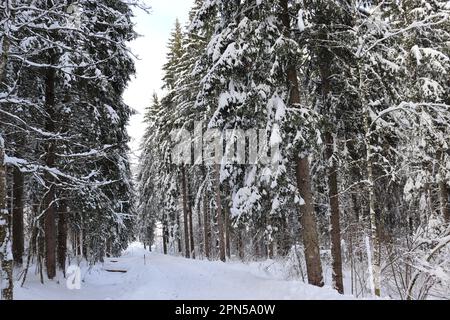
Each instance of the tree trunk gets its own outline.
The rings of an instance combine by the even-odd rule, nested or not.
[[[225,262],[226,260],[225,246],[224,229],[224,222],[222,210],[221,196],[220,183],[220,164],[216,164],[215,167],[215,182],[216,194],[217,216],[218,234],[219,240],[218,238],[219,244],[219,257],[221,261]]]
[[[198,229],[197,240],[198,240],[199,252],[201,257],[205,256],[204,255],[204,245],[203,226],[201,212],[200,208],[200,204],[199,203],[197,210]]]
[[[300,195],[303,199],[305,203],[301,206],[300,213],[301,215],[300,222],[303,228],[303,242],[305,250],[305,257],[309,284],[320,286],[324,285],[321,262],[320,258],[319,241],[316,219],[313,204],[313,198],[311,186],[310,169],[309,161],[307,156],[300,156],[295,160],[296,164],[296,175],[297,185]],[[293,107],[301,103],[297,72],[294,65],[287,65],[287,82],[289,85],[290,93],[289,104]],[[288,0],[280,0],[280,5],[282,9],[281,18],[285,28],[285,35],[290,38],[290,20],[288,8]]]
[[[344,286],[342,272],[341,234],[340,216],[339,205],[338,184],[337,179],[337,169],[336,162],[332,159],[334,151],[334,141],[333,136],[327,132],[326,137],[328,165],[328,188],[331,214],[330,219],[331,229],[330,227],[331,243],[331,254],[333,261],[333,286],[339,293],[344,294]]]
[[[168,229],[167,225],[166,216],[164,217],[163,226],[163,252],[166,256],[168,253],[168,239],[169,241],[168,233]]]
[[[244,258],[245,251],[244,249],[243,234],[243,230],[240,228],[239,227],[238,234],[238,247],[239,257],[243,262]]]
[[[231,233],[230,218],[229,220],[230,214],[230,210],[228,206],[227,206],[225,210],[225,227],[226,231],[225,236],[226,252],[226,256],[229,258],[231,258],[231,238],[230,231]]]
[[[85,230],[86,229],[82,229],[82,238],[81,236],[82,244],[82,252],[83,250],[82,257],[85,258],[87,261],[89,257],[87,237],[88,235]],[[113,252],[116,257],[117,255],[117,249],[114,249],[113,247],[114,252]]]
[[[344,293],[343,280],[342,265],[341,242],[340,213],[339,207],[338,186],[337,168],[336,163],[333,159],[334,149],[334,139],[331,133],[327,132],[325,135],[326,147],[326,151],[328,162],[328,178],[329,198],[331,215],[330,218],[330,223],[331,249],[333,273],[332,275],[333,279],[333,286],[338,292],[342,294]]]
[[[367,109],[364,116],[366,131],[365,143],[366,145],[366,156],[367,176],[369,192],[369,216],[370,224],[371,246],[372,255],[371,259],[372,267],[372,278],[374,295],[380,296],[381,292],[380,285],[380,274],[381,270],[380,259],[380,245],[378,235],[377,221],[375,207],[375,190],[373,169],[372,148],[371,144],[370,117],[369,110]]]
[[[32,206],[32,216],[30,230],[31,230],[31,234],[28,243],[27,261],[26,264],[22,279],[21,286],[23,286],[26,280],[31,261],[33,256],[37,255],[37,245],[38,229],[38,225],[39,221],[37,219],[40,213],[39,210],[39,204],[36,204],[36,201],[32,201],[34,202]]]
[[[111,246],[112,248],[111,240],[109,237],[106,242],[106,255],[108,258],[112,256],[111,251],[112,253],[112,249]]]
[[[185,169],[184,164],[181,169],[182,189],[183,214],[184,224],[184,230],[185,252],[185,256],[186,258],[190,258],[189,232],[189,220],[187,192]]]
[[[323,106],[323,115],[332,118],[328,120],[328,126],[325,133],[325,150],[327,163],[328,179],[328,184],[330,211],[330,230],[331,244],[332,266],[332,277],[333,286],[339,293],[344,294],[342,267],[341,246],[340,213],[339,206],[337,164],[334,158],[335,148],[335,143],[333,135],[331,131],[333,119],[332,105],[330,105],[331,82],[331,68],[332,54],[325,48],[319,48],[319,54],[318,54],[321,79],[321,86]],[[325,31],[321,33],[321,38],[325,41],[329,38]]]
[[[13,278],[12,271],[13,265],[12,256],[12,252],[10,252],[10,247],[9,225],[10,221],[9,212],[7,208],[6,194],[7,190],[5,158],[4,142],[0,131],[0,249],[0,264],[1,274],[0,280],[2,284],[1,289],[1,299],[6,300],[13,300]]]
[[[176,238],[178,249],[178,251],[181,255],[182,251],[182,245],[180,229],[181,227],[180,219],[180,215],[178,211],[178,209],[175,214],[176,214],[177,229],[176,232],[175,236]]]
[[[45,256],[44,258],[45,252],[45,240],[41,230],[38,231],[37,240],[37,251],[38,249],[37,256],[37,262],[40,279],[41,284],[44,284],[44,264]],[[41,223],[38,224],[42,225]]]
[[[442,179],[439,183],[440,196],[441,212],[442,215],[447,223],[450,223],[450,213],[448,201],[448,189],[446,183]]]
[[[192,208],[193,204],[191,203],[190,186],[188,182],[187,181],[187,186],[188,194],[187,192],[188,206],[189,223],[190,247],[191,256],[194,260],[195,258],[195,245],[194,241],[193,222],[193,217]]]
[[[10,47],[10,41],[8,36],[4,34],[2,46],[2,51],[0,55],[0,86],[3,81],[6,73],[6,69],[8,57],[8,55]],[[9,11],[9,7],[7,4],[6,9],[7,13]]]
[[[273,259],[274,257],[274,243],[272,240],[267,246],[267,250],[269,259]]]
[[[280,231],[278,236],[277,247],[277,253],[281,255],[282,256],[286,256],[290,251],[291,246],[291,242],[289,230],[287,226],[287,219],[288,219],[285,212],[281,212],[280,227]]]
[[[302,159],[297,159],[296,176],[297,180],[297,184],[300,194],[303,199],[304,203],[301,207],[301,215],[300,222],[302,226],[302,231],[308,279],[308,282],[313,285],[320,286],[324,286],[320,256],[317,226],[312,199],[309,161],[306,157]]]
[[[76,248],[75,252],[77,257],[82,255],[82,249],[81,242],[82,244],[81,237],[81,228],[80,228],[74,232],[75,236],[74,238],[75,240],[75,248]],[[112,254],[112,249],[111,252]]]
[[[440,211],[443,218],[445,219],[446,223],[450,223],[450,213],[448,199],[448,195],[449,197],[447,185],[445,178],[445,171],[442,169],[445,169],[445,157],[444,159],[445,152],[441,151],[438,152],[439,166],[439,175],[440,177],[438,183],[439,190],[440,206]]]
[[[12,246],[14,262],[19,266],[23,264],[24,244],[24,230],[23,211],[24,179],[24,175],[18,168],[14,168],[13,177],[13,202],[12,225]]]
[[[58,247],[57,251],[58,257],[57,255],[58,265],[59,269],[65,274],[66,261],[67,251],[67,218],[68,210],[66,202],[62,200],[59,206],[58,219]]]
[[[204,243],[205,255],[207,259],[211,259],[211,230],[209,210],[207,193],[206,195],[205,193],[203,201],[204,227]]]
[[[2,136],[2,132],[0,132],[0,249],[0,282],[2,283],[1,290],[1,300],[13,300],[13,277],[12,273],[13,265],[13,261],[11,260],[12,254],[9,250],[11,243],[9,232],[9,225],[10,221],[9,212],[7,208],[7,188],[5,158],[4,141]],[[0,86],[1,88],[6,72],[6,68],[10,44],[9,38],[5,33],[2,43],[2,51],[0,55]],[[11,13],[8,1],[5,10],[8,15]]]
[[[55,194],[55,187],[53,175],[47,172],[45,175],[46,192],[44,200],[44,208],[45,212],[44,219],[46,267],[47,271],[47,275],[49,279],[53,279],[56,275],[56,217]],[[46,122],[45,126],[46,132],[55,133],[56,129],[55,120],[55,70],[52,68],[47,68],[46,72],[45,87],[45,100]],[[50,138],[47,140],[45,161],[48,168],[53,168],[55,164],[56,150],[55,141]],[[49,64],[53,65],[54,61],[54,57],[53,56]]]

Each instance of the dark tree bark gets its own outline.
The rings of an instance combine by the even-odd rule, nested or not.
[[[332,266],[332,277],[333,286],[339,293],[344,294],[342,265],[341,242],[340,213],[339,205],[337,165],[334,158],[335,151],[334,147],[335,143],[333,135],[330,130],[331,124],[330,124],[325,133],[325,150],[327,163],[328,179],[328,184],[330,211],[330,230],[331,244]],[[330,62],[332,58],[329,52],[325,49],[320,49],[319,59],[322,87],[322,96],[324,107],[324,113],[330,115],[330,109],[331,109],[329,97],[331,90],[331,85],[330,81],[331,73],[331,69]],[[330,123],[334,120],[332,118],[329,122]],[[326,39],[326,35],[322,36]]]
[[[107,257],[111,257],[112,256],[111,251],[112,253],[112,248],[111,248],[112,246],[111,241],[112,243],[111,238],[108,238],[106,242],[106,255]]]
[[[6,67],[8,60],[8,55],[10,48],[10,40],[8,36],[4,35],[3,37],[2,46],[2,50],[0,54],[0,83],[2,83],[6,73]],[[8,6],[6,6],[6,10],[10,10]]]
[[[61,201],[59,206],[58,217],[58,247],[57,251],[58,257],[57,255],[58,265],[59,269],[65,274],[66,261],[67,251],[67,221],[68,209],[67,205],[65,201]]]
[[[22,284],[22,287],[26,280],[28,271],[31,263],[32,257],[37,254],[38,250],[37,249],[38,225],[39,221],[35,219],[40,215],[40,208],[39,204],[36,204],[37,201],[33,201],[34,203],[32,206],[32,220],[30,228],[31,232],[31,234],[28,243],[28,248],[26,265],[22,279],[21,286]]]
[[[243,234],[243,230],[240,228],[238,231],[238,246],[239,258],[242,260],[244,260],[244,247]]]
[[[260,243],[259,239],[255,239],[253,245],[254,249],[254,253],[257,259],[261,258],[260,247]]]
[[[80,243],[81,243],[79,239],[80,238],[80,234],[79,230],[75,230],[73,233],[73,246],[75,250],[75,254],[78,256],[82,255],[81,254],[81,247]],[[110,245],[110,251],[112,254],[112,248]]]
[[[277,250],[278,250],[278,254],[285,256],[289,253],[291,246],[291,238],[288,227],[286,214],[282,211],[280,222],[280,232]]]
[[[87,261],[89,256],[88,251],[88,244],[86,240],[87,236],[87,234],[84,228],[84,223],[83,225],[81,238],[82,244],[81,243],[82,251],[82,255]],[[115,255],[117,255],[117,252],[114,252]],[[113,249],[114,251],[114,248]]]
[[[192,207],[193,205],[191,199],[190,190],[190,186],[188,182],[186,182],[187,184],[188,190],[187,197],[188,201],[189,229],[189,236],[190,248],[191,256],[194,260],[195,258],[195,245],[194,241],[193,222],[193,218]]]
[[[374,176],[373,151],[370,125],[371,121],[368,106],[364,114],[364,121],[366,133],[365,139],[366,155],[367,178],[368,192],[370,231],[371,242],[368,247],[369,247],[368,254],[372,254],[372,277],[374,293],[377,297],[381,295],[381,284],[380,280],[381,276],[381,258],[379,233],[376,209],[375,174]]]
[[[304,201],[304,203],[301,207],[301,212],[300,222],[302,226],[303,243],[305,248],[305,256],[308,279],[309,283],[320,287],[324,285],[323,279],[321,262],[320,258],[319,243],[317,228],[317,224],[312,199],[310,169],[309,160],[306,158],[297,160],[296,172],[297,184],[300,194]]]
[[[181,227],[180,219],[180,215],[177,210],[176,214],[177,230],[175,236],[177,240],[178,252],[181,253],[182,253],[182,245],[180,229]]]
[[[13,201],[12,224],[12,247],[13,253],[14,263],[19,266],[23,264],[24,244],[24,231],[23,210],[23,206],[24,198],[23,200],[24,190],[24,175],[18,168],[14,168],[13,177]]]
[[[215,168],[215,185],[217,213],[218,236],[219,248],[219,257],[221,261],[225,262],[226,260],[225,246],[224,227],[224,221],[222,209],[221,193],[220,186],[220,165],[216,163]]]
[[[164,218],[163,225],[163,252],[166,256],[168,253],[168,245],[169,237],[167,223],[166,218]]]
[[[204,241],[205,255],[207,259],[211,259],[211,222],[209,212],[208,198],[206,194],[204,196],[203,202],[204,228]]]
[[[330,218],[331,228],[330,227],[331,243],[332,266],[333,270],[332,275],[334,288],[340,293],[344,294],[343,278],[342,265],[341,242],[340,213],[339,206],[337,172],[337,167],[335,163],[332,159],[334,152],[334,140],[332,135],[327,131],[325,139],[326,145],[326,152],[329,164],[328,171],[328,179],[329,197],[331,214]]]
[[[189,214],[189,224],[190,246],[191,258],[194,259],[196,258],[195,251],[194,235],[193,230],[193,221],[192,214],[192,210],[191,208],[188,210]]]
[[[309,160],[307,156],[300,156],[295,160],[296,164],[296,174],[297,186],[300,194],[305,203],[301,206],[300,213],[300,222],[302,226],[303,242],[305,249],[305,256],[308,278],[308,282],[313,285],[320,286],[324,285],[319,247],[319,239],[317,229],[317,224],[313,204],[313,198],[311,185],[310,168]],[[289,85],[290,94],[289,105],[295,106],[301,103],[297,72],[294,65],[287,65],[287,81]],[[282,10],[281,14],[281,18],[285,27],[285,32],[288,37],[290,36],[290,20],[288,8],[288,0],[280,0],[280,5]]]
[[[445,177],[445,170],[444,172],[445,166],[444,158],[445,152],[441,150],[436,154],[439,160],[440,176],[440,178],[438,182],[439,192],[440,207],[440,211],[441,215],[445,218],[446,223],[450,223],[450,210],[448,201],[449,195],[448,190],[447,183],[444,177]]]
[[[231,258],[231,236],[230,231],[231,233],[230,218],[230,210],[228,206],[226,207],[225,216],[225,225],[226,231],[225,236],[226,252],[226,256],[229,258]]]
[[[6,172],[6,167],[4,164],[5,155],[4,142],[0,131],[0,249],[0,265],[2,272],[0,273],[1,277],[0,281],[2,282],[1,293],[1,299],[6,300],[13,300],[13,276],[12,274],[13,262],[10,257],[11,254],[8,251],[10,239],[9,234],[9,225],[10,221],[9,212],[7,208],[6,193],[7,193]]]
[[[274,257],[274,243],[273,241],[268,244],[267,249],[269,259],[273,259]]]
[[[439,185],[440,192],[441,206],[441,213],[447,223],[450,223],[450,213],[448,199],[448,188],[445,182],[440,180]]]
[[[204,254],[204,237],[203,232],[204,232],[202,220],[202,215],[200,207],[200,205],[199,204],[197,212],[198,228],[198,243],[200,255],[202,258]]]
[[[46,188],[46,192],[44,200],[44,208],[45,212],[44,216],[45,246],[45,256],[47,275],[49,279],[53,279],[56,275],[56,217],[55,194],[55,186],[52,175],[48,171],[45,175]],[[46,117],[45,130],[50,133],[54,133],[56,131],[55,118],[55,69],[47,67],[45,79],[45,105]],[[56,158],[56,148],[55,141],[50,138],[47,140],[45,162],[47,167],[50,168],[54,167]],[[54,61],[54,56],[49,63],[52,65]]]
[[[186,167],[182,166],[181,171],[181,176],[182,182],[181,180],[182,188],[182,194],[183,210],[184,230],[185,252],[185,256],[186,258],[190,258],[189,230],[189,215],[187,191],[186,180],[185,168]]]

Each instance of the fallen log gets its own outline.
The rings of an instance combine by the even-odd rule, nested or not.
[[[119,270],[105,269],[105,271],[113,273],[127,273],[127,270]]]

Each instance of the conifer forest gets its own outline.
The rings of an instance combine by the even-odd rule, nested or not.
[[[193,0],[187,1],[135,0],[0,0],[0,300],[66,299],[324,299],[450,300],[450,1],[436,0]],[[142,91],[152,97],[132,106],[124,95],[141,75],[153,76],[159,85],[146,84]],[[159,19],[168,27],[163,46],[155,40],[162,28],[153,28],[145,38],[138,30]],[[185,17],[166,19],[157,10],[165,4],[170,11],[183,2]],[[164,59],[159,65],[152,55],[145,59],[156,64],[160,73],[145,68],[140,56],[161,53]],[[136,54],[131,47],[136,40],[146,44],[146,51]],[[139,137],[137,151],[130,148],[135,132]],[[133,117],[141,123],[142,131],[129,123]]]

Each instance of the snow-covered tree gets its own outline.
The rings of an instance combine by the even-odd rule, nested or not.
[[[7,165],[14,168],[14,197],[18,202],[13,209],[13,221],[23,220],[21,209],[33,201],[32,214],[27,214],[30,235],[28,248],[30,255],[38,255],[41,262],[44,254],[48,278],[55,278],[57,262],[64,271],[66,254],[82,254],[92,262],[103,259],[105,253],[118,255],[132,238],[133,216],[133,189],[129,165],[126,126],[132,111],[122,100],[122,95],[134,70],[134,64],[126,43],[136,37],[131,20],[133,3],[124,1],[87,1],[35,1],[32,6],[16,1],[2,1],[6,18],[1,20],[2,25],[1,42],[8,44],[2,52],[2,64],[5,75],[0,85],[1,119],[5,126],[6,150],[9,156]],[[13,231],[13,245],[19,243],[21,232]],[[43,238],[45,251],[37,245]],[[29,190],[20,198],[20,190]],[[21,253],[17,252],[17,262],[21,261]],[[72,249],[65,246],[70,239]]]
[[[6,194],[7,190],[6,179],[5,150],[2,132],[0,132],[0,276],[0,282],[1,294],[0,296],[2,300],[13,300],[13,281],[12,268],[13,270],[12,256],[10,232],[10,220],[9,211],[7,205]]]

